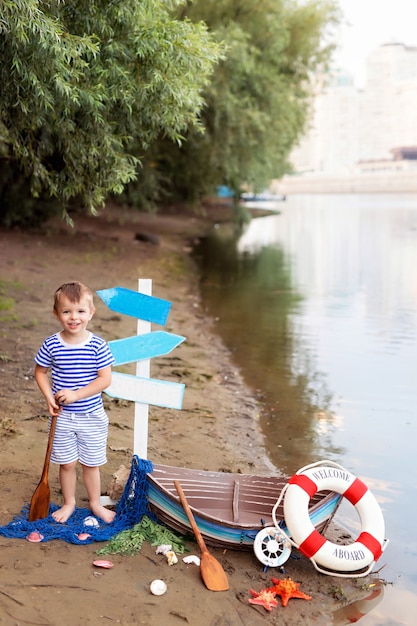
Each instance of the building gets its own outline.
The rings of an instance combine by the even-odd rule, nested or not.
[[[366,81],[363,91],[354,87],[352,77],[340,70],[331,72],[320,88],[315,99],[308,133],[293,152],[292,161],[296,172],[332,175],[351,175],[377,169],[399,169],[398,150],[402,150],[403,160],[409,160],[408,147],[417,147],[417,48],[391,43],[379,47],[369,55],[366,65]],[[395,149],[397,163],[392,163]],[[416,160],[411,166],[417,166]]]

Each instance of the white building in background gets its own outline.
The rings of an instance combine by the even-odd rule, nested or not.
[[[385,44],[369,55],[366,66],[366,82],[363,91],[355,88],[351,77],[341,71],[332,72],[318,92],[315,99],[309,131],[293,154],[292,159],[296,172],[322,173],[328,175],[348,175],[371,170],[401,169],[398,152],[394,163],[393,149],[417,147],[417,47],[408,47],[402,44]],[[417,165],[416,160],[411,165]]]

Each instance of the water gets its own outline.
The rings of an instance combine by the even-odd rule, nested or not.
[[[417,612],[417,542],[415,533],[417,430],[417,195],[417,194],[295,196],[280,204],[280,214],[253,219],[242,234],[220,224],[198,250],[202,274],[201,288],[204,306],[217,320],[217,328],[248,383],[259,394],[263,407],[261,421],[270,458],[280,470],[290,474],[308,463],[323,459],[335,460],[366,482],[382,507],[390,544],[376,565],[382,579],[391,583],[385,586],[382,601],[360,620],[363,626],[384,626],[415,625]],[[358,534],[360,526],[355,509],[350,505],[341,512],[349,526]]]

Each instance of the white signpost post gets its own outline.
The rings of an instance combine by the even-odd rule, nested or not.
[[[149,418],[149,405],[148,401],[142,402],[135,400],[134,423],[134,438],[133,453],[138,455],[140,458],[147,459],[148,426]],[[148,358],[136,362],[136,377],[150,378],[150,359]],[[138,292],[151,296],[152,294],[152,281],[149,279],[138,279]],[[137,325],[137,336],[151,331],[151,322],[143,320],[138,318]]]

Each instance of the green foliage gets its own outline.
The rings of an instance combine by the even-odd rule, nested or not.
[[[184,140],[179,146],[163,140],[153,147],[149,157],[170,181],[165,190],[185,199],[194,200],[214,190],[218,184],[226,184],[238,194],[244,183],[259,189],[273,178],[279,177],[289,170],[288,155],[304,129],[311,98],[311,77],[313,72],[325,68],[333,47],[325,42],[330,39],[331,28],[337,22],[338,16],[333,0],[298,3],[294,0],[196,0],[179,9],[179,16],[197,22],[203,19],[216,39],[226,45],[226,56],[216,68],[213,78],[204,93],[206,104],[201,115],[201,123],[205,130],[204,134],[193,128],[188,130]],[[144,179],[139,173],[138,185]]]
[[[123,199],[137,206],[151,207],[170,198],[195,201],[224,183],[238,194],[243,184],[259,188],[288,170],[288,155],[304,129],[310,100],[312,72],[325,67],[331,51],[329,32],[339,17],[333,0],[196,0],[190,3],[179,0],[70,0],[0,0],[0,221],[8,226],[34,226],[75,203],[93,213],[109,196],[124,193]]]
[[[15,311],[16,300],[9,294],[17,290],[21,289],[21,284],[19,283],[4,280],[0,277],[0,322],[10,322],[16,320],[17,318]],[[0,360],[7,360],[3,357],[6,355],[0,355]]]
[[[59,204],[55,199],[47,197],[45,193],[40,197],[35,198],[31,193],[30,182],[16,167],[16,165],[7,160],[0,161],[0,183],[1,205],[0,223],[8,227],[35,228],[45,221],[59,209]]]
[[[122,0],[111,2],[103,0],[75,0],[70,2],[25,0],[0,0],[0,170],[7,169],[7,175],[0,176],[1,220],[8,224],[27,223],[34,210],[29,198],[56,197],[60,204],[67,205],[74,200],[80,201],[91,213],[104,202],[109,193],[120,194],[127,182],[135,178],[141,156],[160,134],[178,142],[188,127],[199,124],[198,114],[203,104],[202,92],[219,57],[221,47],[212,40],[203,24],[173,19],[164,0]],[[13,205],[9,183],[10,168],[15,179],[24,178],[18,185],[20,200]],[[21,210],[28,216],[21,220]]]
[[[0,299],[0,311],[11,310],[14,306],[14,300],[11,298],[1,296]]]
[[[167,545],[171,545],[173,550],[179,554],[183,554],[186,550],[183,540],[166,527],[158,523],[153,521],[148,516],[143,516],[142,521],[131,528],[123,531],[111,539],[104,547],[97,550],[97,554],[102,555],[119,553],[119,554],[132,556],[140,552],[144,541],[150,542],[152,546]]]

